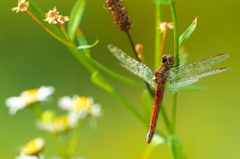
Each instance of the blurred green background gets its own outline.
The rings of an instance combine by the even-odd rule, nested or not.
[[[47,141],[45,152],[46,157],[56,156],[57,153],[47,134],[35,128],[34,116],[29,109],[19,110],[15,116],[10,116],[4,100],[11,96],[19,95],[21,91],[46,85],[55,87],[54,101],[49,105],[41,108],[58,110],[57,105],[58,98],[65,95],[71,96],[75,94],[94,97],[96,103],[100,103],[105,113],[98,122],[98,129],[91,130],[87,121],[84,126],[79,147],[76,156],[82,156],[88,159],[135,159],[140,157],[146,145],[145,140],[147,129],[141,123],[110,95],[90,81],[90,75],[62,44],[57,41],[47,33],[28,16],[24,13],[13,13],[10,8],[17,6],[17,0],[1,1],[2,10],[0,16],[2,20],[0,27],[1,36],[0,57],[0,104],[0,158],[9,159],[13,158],[19,154],[19,147],[35,137],[44,137]],[[176,0],[176,5],[180,34],[188,27],[195,17],[199,16],[197,28],[194,33],[184,45],[189,53],[189,63],[220,53],[229,52],[232,56],[217,67],[229,66],[233,68],[221,74],[214,75],[200,80],[197,85],[205,86],[207,90],[196,92],[179,92],[177,116],[177,131],[183,143],[185,151],[189,159],[223,159],[230,158],[235,159],[240,158],[239,150],[240,146],[240,108],[238,102],[240,86],[239,82],[240,74],[239,70],[240,50],[239,43],[240,27],[239,12],[240,0],[210,0],[206,1],[198,0]],[[108,52],[107,45],[111,43],[132,54],[132,50],[125,34],[116,28],[110,15],[104,8],[104,1],[88,0],[81,27],[89,43],[93,43],[99,36],[100,43],[91,50],[92,57],[104,65],[121,74],[142,83],[142,80],[120,67],[117,60]],[[153,68],[154,37],[155,27],[155,4],[149,0],[127,0],[125,4],[134,24],[130,31],[135,42],[143,44],[146,60],[149,67]],[[143,90],[131,86],[106,76],[120,91],[135,108],[142,112],[140,96]],[[75,0],[54,0],[50,1],[34,0],[46,12],[56,6],[62,15],[69,15]],[[170,159],[167,146],[157,146],[149,158]],[[168,37],[164,53],[173,53],[172,33],[168,32]],[[170,22],[171,18],[168,6],[163,6],[164,20]],[[171,100],[171,94],[167,94],[164,102],[166,110],[170,112]],[[158,123],[160,129],[164,129],[161,117]]]

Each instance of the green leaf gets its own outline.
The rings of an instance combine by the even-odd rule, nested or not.
[[[171,2],[168,0],[152,0],[153,2],[161,4],[167,4]]]
[[[91,79],[93,83],[94,83],[108,92],[113,93],[114,91],[114,90],[111,86],[109,82],[100,74],[98,73],[100,72],[96,71],[92,74]]]
[[[70,16],[70,20],[68,24],[68,33],[71,40],[74,41],[76,31],[78,27],[79,26],[82,19],[83,14],[85,7],[85,0],[78,0],[75,4],[71,12]]]
[[[187,29],[184,33],[183,32],[179,38],[179,46],[183,44],[190,36],[194,31],[197,25],[197,18],[199,17],[196,17],[192,23]]]
[[[187,85],[189,86],[184,86],[180,88],[180,90],[187,91],[201,91],[207,89],[205,87],[194,85]]]
[[[83,33],[80,28],[77,28],[77,38],[79,45],[88,45],[88,43]],[[90,49],[85,49],[84,52],[88,55],[90,55]]]
[[[30,3],[29,10],[33,13],[31,14],[35,14],[33,15],[39,18],[37,19],[41,19],[39,21],[43,23],[45,23],[43,24],[49,28],[47,29],[49,29],[57,35],[63,39],[65,39],[64,35],[63,34],[60,30],[58,26],[53,24],[49,24],[49,23],[43,21],[46,17],[45,18],[45,14],[32,0]]]
[[[186,159],[186,158],[183,151],[183,147],[181,142],[178,136],[176,135],[171,136],[169,138],[169,142],[172,154],[174,159]]]
[[[152,107],[153,104],[152,99],[150,95],[148,90],[146,89],[145,89],[142,94],[142,105],[145,118],[150,120],[151,115]]]
[[[98,44],[99,40],[98,39],[91,45],[83,45],[76,47],[79,49],[88,49],[92,47],[93,47]]]

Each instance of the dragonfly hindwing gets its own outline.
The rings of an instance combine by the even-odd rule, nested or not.
[[[129,71],[142,78],[152,86],[155,87],[155,85],[153,81],[153,74],[150,68],[149,68],[144,64],[132,58],[125,53],[121,50],[115,46],[110,44],[108,47],[111,52],[120,62],[121,60],[121,65]]]

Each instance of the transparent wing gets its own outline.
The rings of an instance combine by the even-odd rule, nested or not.
[[[170,72],[169,79],[170,80],[174,80],[178,78],[181,78],[194,75],[197,74],[202,73],[206,70],[211,68],[212,66],[217,64],[223,61],[229,57],[231,55],[228,53],[224,53],[226,54],[220,54],[206,58],[206,59],[193,63],[180,67],[172,68]]]
[[[132,58],[125,53],[121,50],[115,46],[110,44],[109,46],[108,44],[108,48],[113,55],[120,61],[121,61],[121,65],[129,71],[138,76],[142,78],[152,86],[155,87],[155,85],[153,81],[153,73],[150,68],[149,68],[144,64]]]
[[[168,89],[172,91],[174,93],[176,93],[180,87],[192,84],[196,82],[201,78],[214,74],[222,72],[227,70],[231,68],[229,67],[223,67],[225,68],[221,68],[212,70],[197,74],[188,76],[181,78],[179,78],[175,80],[170,81],[168,84]]]

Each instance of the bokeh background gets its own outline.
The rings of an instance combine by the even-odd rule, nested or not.
[[[19,154],[19,147],[35,137],[44,137],[47,141],[45,152],[46,157],[56,156],[57,153],[48,135],[35,128],[34,116],[30,109],[19,110],[15,116],[10,116],[4,100],[11,96],[19,95],[21,91],[46,85],[55,87],[54,101],[41,109],[52,109],[58,111],[57,104],[58,98],[65,95],[71,96],[75,94],[94,97],[95,101],[103,106],[104,114],[98,122],[98,129],[91,130],[87,121],[84,125],[80,143],[76,156],[82,156],[88,159],[134,159],[139,158],[146,147],[145,140],[147,129],[128,111],[109,94],[91,82],[90,75],[84,68],[70,53],[66,48],[47,33],[24,13],[15,13],[9,10],[17,5],[17,0],[1,1],[0,50],[0,104],[0,158],[9,159],[13,158]],[[189,63],[194,62],[215,54],[227,52],[231,53],[231,57],[217,66],[219,67],[228,66],[233,68],[225,72],[202,79],[196,84],[207,88],[206,90],[197,92],[179,92],[177,115],[177,131],[183,143],[185,151],[189,159],[223,159],[230,158],[235,159],[240,158],[239,150],[240,146],[240,106],[239,102],[240,78],[239,72],[240,50],[239,43],[240,27],[239,12],[240,0],[210,0],[206,1],[198,0],[176,0],[176,4],[179,26],[179,33],[183,32],[190,24],[196,16],[199,16],[198,25],[194,33],[184,45],[189,53]],[[101,42],[90,51],[94,59],[115,71],[139,82],[143,81],[119,66],[117,60],[107,51],[107,45],[111,43],[116,45],[131,55],[132,51],[125,35],[116,28],[109,14],[104,8],[104,1],[88,0],[81,27],[89,43],[93,43],[98,36]],[[134,24],[130,31],[135,42],[143,44],[146,60],[149,67],[153,68],[153,61],[155,24],[154,20],[155,12],[155,7],[153,2],[149,0],[126,0],[125,4]],[[136,109],[142,112],[140,96],[143,90],[131,86],[106,76],[111,82]],[[75,0],[54,0],[50,1],[34,0],[46,12],[56,6],[62,15],[69,15]],[[167,146],[157,146],[149,158],[155,159],[157,158],[166,159],[170,158]],[[173,53],[172,33],[169,31],[164,53]],[[164,21],[171,21],[169,6],[163,6]],[[166,109],[169,113],[171,104],[171,94],[167,94],[164,102]],[[160,129],[164,129],[161,118],[158,124]]]

